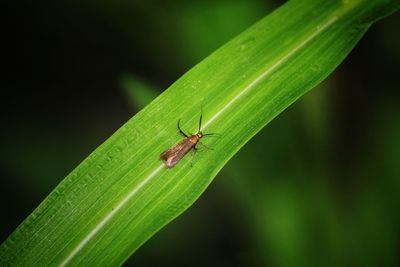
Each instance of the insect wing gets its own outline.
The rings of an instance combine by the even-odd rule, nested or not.
[[[193,148],[194,144],[187,138],[186,138],[171,148],[161,153],[160,158],[164,160],[167,166],[167,167],[172,168],[189,150]]]
[[[169,149],[160,154],[160,158],[166,160],[171,157],[172,157],[178,153],[179,153],[180,150],[182,150],[183,144],[182,144],[184,140],[175,145]]]
[[[174,156],[168,158],[165,162],[166,166],[169,168],[171,168],[175,166],[182,157],[178,155],[174,155]]]
[[[173,147],[169,149],[160,154],[160,158],[164,160],[166,160],[174,154],[176,152],[172,149],[175,147]]]

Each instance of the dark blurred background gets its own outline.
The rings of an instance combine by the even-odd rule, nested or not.
[[[203,195],[188,211],[164,228],[133,255],[125,266],[400,266],[400,107],[399,102],[400,14],[395,14],[374,25],[349,56],[329,78],[285,111],[262,131],[233,158]],[[2,34],[3,54],[0,154],[0,204],[1,208],[0,243],[4,240],[62,179],[92,151],[150,100],[214,50],[283,3],[270,0],[204,1],[141,1],[125,0],[103,1],[32,1],[25,0],[0,3],[4,21]]]

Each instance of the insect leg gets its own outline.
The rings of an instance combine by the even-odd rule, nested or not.
[[[213,150],[214,150],[214,149],[210,147],[207,145],[206,146],[203,142],[199,142],[196,144],[199,144],[208,149]],[[196,149],[197,151],[197,148]]]
[[[177,125],[177,126],[179,133],[185,137],[188,137],[188,135],[184,133],[182,129],[180,127],[180,120],[179,118]]]
[[[198,150],[195,146],[192,150],[192,154],[190,162],[190,166],[193,167],[193,160],[197,150]]]
[[[193,146],[193,150],[195,150],[196,152],[200,152],[203,150],[199,148],[198,147],[199,143],[198,143]]]
[[[203,134],[203,138],[204,136],[208,136],[213,137],[213,136],[216,137],[221,137],[221,134],[215,133],[206,133],[208,134]]]

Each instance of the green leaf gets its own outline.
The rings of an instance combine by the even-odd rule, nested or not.
[[[292,0],[222,47],[184,75],[167,90],[131,119],[66,177],[44,201],[15,231],[0,247],[0,265],[27,266],[59,265],[106,266],[120,265],[142,244],[163,226],[184,211],[197,199],[228,160],[253,136],[279,113],[328,75],[343,59],[366,31],[373,21],[398,9],[399,1],[376,0],[342,1],[310,0],[300,1]],[[182,128],[189,132],[196,132],[201,105],[204,111],[203,129],[205,133],[214,132],[221,134],[220,138],[203,138],[206,144],[214,148],[197,154],[194,160],[194,167],[190,166],[190,156],[186,156],[173,169],[167,169],[159,159],[159,154],[181,140],[176,128],[177,119],[182,119]]]

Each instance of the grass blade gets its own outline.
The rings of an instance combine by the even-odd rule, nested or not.
[[[310,0],[306,1],[291,1],[253,26],[193,68],[130,120],[76,168],[15,231],[0,247],[0,265],[31,266],[55,265],[60,266],[109,266],[122,264],[129,256],[158,230],[189,207],[201,194],[224,165],[250,138],[283,110],[328,75],[343,59],[375,20],[398,9],[398,1],[331,1]],[[176,122],[181,117],[183,130],[196,132],[201,105],[204,110],[203,132],[213,132],[221,134],[221,138],[210,138],[204,141],[215,150],[197,153],[193,167],[189,165],[190,157],[185,157],[172,169],[165,169],[158,155],[182,139],[176,132]]]

